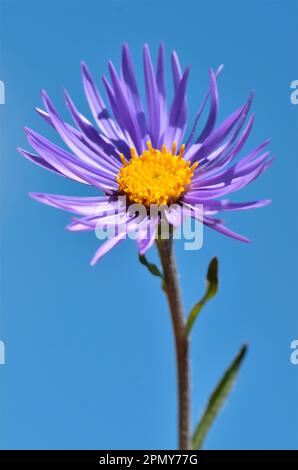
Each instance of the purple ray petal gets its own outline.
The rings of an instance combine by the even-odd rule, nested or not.
[[[245,129],[238,140],[237,139],[240,132],[244,124],[249,113],[250,108],[254,97],[254,93],[251,93],[249,96],[247,101],[243,108],[243,110],[235,127],[235,129],[231,136],[223,147],[223,150],[220,155],[212,159],[210,155],[205,159],[198,161],[202,171],[209,171],[213,169],[213,168],[218,169],[225,166],[233,160],[241,150],[245,143],[248,137],[252,127],[254,119],[254,115],[251,116],[247,125]]]
[[[252,128],[254,120],[254,115],[252,115],[249,120],[247,125],[234,147],[232,147],[224,157],[218,160],[209,166],[205,170],[202,174],[197,173],[196,177],[193,180],[194,183],[201,183],[202,185],[206,182],[208,182],[204,184],[209,184],[208,181],[216,172],[217,176],[232,160],[234,160],[239,153],[242,149],[246,142],[248,138]]]
[[[107,180],[114,183],[117,175],[116,171],[111,172],[109,168],[100,168],[81,160],[45,138],[36,132],[29,128],[25,128],[27,135],[31,140],[30,143],[34,143],[33,147],[38,151],[42,149],[49,152],[49,155],[55,155],[56,158],[66,160],[72,164],[82,169],[90,172],[91,176],[95,178],[98,177],[102,179]]]
[[[101,258],[106,254],[114,247],[120,243],[122,241],[123,241],[126,236],[126,230],[121,231],[116,237],[111,238],[104,242],[96,252],[94,256],[91,261],[91,266],[94,266],[99,260]]]
[[[98,154],[85,145],[79,140],[75,134],[71,132],[60,117],[53,104],[44,90],[42,93],[44,104],[57,131],[60,136],[68,146],[80,159],[83,162],[95,168],[93,169],[99,169],[107,174],[115,176],[117,175],[117,170],[106,163],[106,162],[99,158]]]
[[[35,138],[28,133],[27,139],[29,143],[40,155],[42,159],[48,163],[51,167],[55,168],[57,172],[66,177],[74,180],[81,183],[92,184],[77,174],[70,170],[67,166],[63,164],[59,157],[60,157],[58,150],[54,147],[50,150],[41,146],[39,142],[37,142]],[[26,129],[26,133],[30,131]],[[63,153],[63,149],[58,149],[61,150]]]
[[[260,165],[258,168],[243,176],[235,178],[231,183],[218,188],[212,189],[191,190],[183,197],[182,201],[189,203],[200,203],[206,201],[210,199],[217,198],[231,193],[241,189],[246,186],[263,173],[272,163],[273,159],[272,159]]]
[[[151,139],[151,142],[154,147],[158,147],[160,132],[160,124],[161,120],[159,102],[159,95],[156,80],[149,49],[147,43],[144,47],[143,52],[144,71],[146,94],[147,99],[148,115],[148,126]]]
[[[121,229],[117,235],[109,239],[98,249],[93,258],[91,262],[91,265],[93,265],[112,248],[118,244],[120,242],[126,238],[127,233],[133,225],[136,218],[137,218],[134,214],[128,222],[127,222],[126,226]]]
[[[110,180],[108,175],[76,159],[70,154],[41,136],[37,133],[29,129],[26,129],[28,142],[46,161],[57,169],[66,176],[80,182],[84,182],[98,187],[104,191],[115,190],[119,188],[115,180]]]
[[[255,149],[251,151],[248,155],[244,157],[239,161],[237,165],[240,170],[240,168],[242,169],[252,162],[254,160],[255,160],[258,155],[271,141],[271,139],[268,139],[261,144]]]
[[[156,80],[159,99],[160,119],[160,138],[162,139],[167,123],[168,116],[167,114],[166,91],[166,79],[165,64],[165,60],[164,56],[165,54],[164,45],[165,44],[161,43],[159,49],[157,62],[156,75]],[[163,144],[159,141],[159,145]]]
[[[213,185],[221,181],[225,181],[226,177],[236,166],[231,167],[223,171],[219,171],[223,168],[234,158],[234,152],[228,156],[228,160],[223,160],[221,164],[219,164],[218,168],[216,167],[211,171],[207,170],[205,177],[197,176],[194,179],[193,189],[202,187],[207,186]],[[266,147],[271,140],[267,140],[251,152],[245,157],[237,163],[237,167],[240,171],[244,164],[248,164],[257,157],[258,153]],[[269,153],[266,154],[269,155]]]
[[[135,112],[142,138],[145,142],[149,139],[145,115],[143,105],[140,96],[138,86],[130,53],[128,45],[124,43],[122,51],[122,74],[124,82],[127,88],[127,91],[131,99],[134,104]]]
[[[199,121],[206,104],[211,92],[211,88],[209,86],[209,89],[202,102],[198,111],[194,122],[193,127],[187,141],[186,146],[186,150],[185,157],[186,159],[187,150],[189,149],[192,142],[194,138],[197,127]],[[224,67],[224,65],[223,64],[218,67],[218,68],[215,74],[215,78],[217,79],[221,73]]]
[[[17,147],[17,151],[22,155],[29,160],[42,167],[46,169],[62,176],[66,176],[63,174],[57,169],[51,165],[45,160],[41,157],[33,154],[19,147]]]
[[[113,157],[117,156],[118,158],[118,153],[114,145],[110,142],[104,140],[90,122],[78,111],[66,90],[64,90],[65,97],[67,105],[74,121],[83,133],[85,137],[90,141],[89,148],[93,149],[98,156],[106,162],[108,166],[115,167],[119,172],[120,162]]]
[[[112,87],[105,76],[103,74],[102,79],[104,85],[108,100],[116,120],[119,125],[124,136],[127,147],[126,149],[122,151],[128,160],[130,157],[130,148],[135,146],[135,144],[130,135],[130,134],[126,128],[122,127],[121,123],[123,118],[122,117],[120,108],[116,98]],[[125,123],[122,125],[125,126]]]
[[[102,134],[98,134],[96,145],[81,132],[69,124],[64,121],[64,124],[71,133],[92,151],[96,153],[100,157],[107,161],[114,166],[118,165],[121,160],[119,156],[120,152],[125,153],[129,152],[129,147],[123,141],[117,140],[112,141],[106,136]],[[56,130],[55,126],[47,112],[37,107],[36,110],[39,115],[49,124]],[[110,156],[110,155],[114,155],[115,159]],[[70,112],[73,113],[74,109]],[[74,121],[75,119],[74,115],[73,117]]]
[[[196,175],[191,186],[191,189],[202,189],[206,187],[209,188],[213,186],[217,185],[221,183],[228,184],[235,178],[249,172],[262,163],[269,156],[269,152],[266,152],[257,158],[255,158],[260,150],[261,150],[265,147],[265,143],[256,149],[249,153],[247,157],[245,157],[237,163],[230,167],[219,172],[215,174],[215,170],[207,172],[203,178],[202,175]],[[218,170],[222,169],[220,164]],[[226,166],[226,162],[224,162],[224,167]],[[243,160],[245,160],[245,164],[243,164]]]
[[[208,118],[204,128],[203,129],[196,142],[199,143],[203,142],[211,133],[215,125],[218,112],[218,91],[216,78],[212,68],[209,72],[210,76],[210,93],[211,97],[210,104],[210,110]]]
[[[220,165],[224,166],[235,157],[245,143],[251,129],[253,122],[253,117],[251,117],[248,125],[245,130],[246,136],[241,136],[238,143],[233,146],[234,141],[236,140],[248,114],[251,104],[253,98],[253,94],[251,94],[248,99],[247,103],[244,106],[241,114],[237,123],[236,128],[230,138],[222,145],[214,150],[209,154],[198,159],[199,165],[199,174],[211,170],[214,165],[216,168]],[[197,143],[193,144],[184,154],[184,159],[189,160],[195,160],[199,151],[203,146],[204,142],[199,143],[197,139]],[[228,150],[227,154],[224,153]],[[240,142],[241,138],[243,142]]]
[[[93,126],[87,119],[87,118],[80,113],[75,106],[69,94],[65,88],[64,90],[64,94],[66,102],[66,103],[75,122],[79,128],[91,141],[96,142],[98,138],[99,134],[98,132]]]
[[[125,208],[121,207],[113,207],[115,208],[103,210],[102,212],[95,215],[88,215],[80,218],[76,217],[72,217],[72,222],[66,227],[70,231],[93,230],[96,231],[97,228],[110,228],[116,231],[120,231],[123,226],[128,226],[128,223],[135,217],[128,213]]]
[[[130,139],[130,147],[133,143],[128,134],[126,130],[121,127],[121,113],[117,102],[115,96],[114,91],[112,87],[105,76],[103,74],[102,79],[102,81],[104,86],[107,97],[115,119],[120,130],[123,135],[125,140]]]
[[[247,161],[246,165],[242,165],[242,160],[220,173],[213,176],[200,181],[192,186],[192,190],[198,187],[198,189],[205,189],[203,188],[211,189],[222,183],[225,186],[233,182],[237,178],[244,176],[253,171],[259,167],[261,167],[262,163],[266,160],[270,153],[271,152],[266,152],[253,160],[245,160]]]
[[[90,231],[94,231],[94,227],[91,227],[82,223],[81,222],[76,220],[72,220],[66,227],[66,231],[67,230],[71,232],[78,232],[85,231],[83,232]]]
[[[204,212],[209,214],[210,213],[216,213],[224,211],[239,211],[252,209],[261,208],[271,204],[272,201],[269,199],[265,199],[261,200],[248,202],[234,202],[227,200],[209,200],[204,203]]]
[[[148,251],[153,244],[155,240],[156,233],[158,228],[158,217],[152,217],[149,222],[143,230],[139,230],[137,235],[138,251],[140,255],[142,255],[147,251]]]
[[[125,92],[123,85],[120,80],[116,71],[111,61],[109,63],[109,70],[112,82],[115,100],[116,100],[119,112],[118,119],[120,119],[119,124],[123,129],[127,130],[138,152],[143,152],[143,145],[141,137],[141,133],[137,119],[130,102]]]
[[[98,89],[86,65],[83,61],[81,64],[82,70],[82,76],[83,84],[87,100],[94,118],[96,122],[99,127],[106,135],[112,139],[115,138],[123,137],[121,133],[114,122],[109,115],[108,111],[102,99]]]
[[[169,122],[167,130],[165,134],[165,143],[167,147],[171,147],[172,144],[175,140],[179,148],[185,131],[186,121],[186,116],[183,110],[183,104],[185,100],[186,94],[186,88],[190,70],[189,66],[185,71],[179,84],[173,100],[169,116]]]
[[[103,74],[102,78],[103,84],[104,85],[108,100],[116,120],[119,124],[120,125],[122,119],[121,114],[121,109],[119,108],[119,104],[116,99],[113,88],[111,86],[106,77]],[[126,143],[128,147],[121,152],[123,153],[128,161],[130,158],[130,148],[135,146],[135,145],[129,133],[125,128],[121,128],[121,130],[125,138]]]
[[[219,223],[213,223],[213,221],[210,217],[210,219],[205,216],[204,217],[204,224],[210,228],[211,228],[229,237],[246,243],[250,243],[252,241],[251,240],[244,236],[234,231]]]
[[[198,151],[191,159],[191,161],[196,161],[203,157],[207,157],[227,136],[233,128],[238,121],[244,109],[244,105],[232,113],[218,128],[214,130],[204,142],[202,146],[200,147]]]
[[[174,92],[176,93],[180,82],[182,77],[182,71],[179,59],[177,54],[174,50],[171,55],[172,76],[173,78]]]
[[[113,211],[115,212],[115,205],[112,204],[109,197],[76,197],[57,195],[53,194],[39,193],[32,193],[32,192],[28,194],[35,200],[42,203],[77,214],[87,216],[94,216],[104,212]]]

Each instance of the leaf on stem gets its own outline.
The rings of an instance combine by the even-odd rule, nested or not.
[[[200,301],[197,303],[195,305],[191,311],[187,320],[186,327],[186,334],[189,334],[198,315],[205,304],[209,300],[214,297],[217,292],[218,288],[218,260],[215,256],[211,261],[208,268],[206,280],[206,284],[207,284],[205,293]]]
[[[162,287],[165,291],[166,289],[165,280],[163,274],[155,264],[149,262],[145,256],[146,255],[139,255],[139,259],[142,265],[144,265],[149,271],[152,275],[156,276],[161,278],[162,282]]]
[[[224,374],[221,380],[213,392],[209,400],[206,408],[195,430],[192,441],[192,447],[197,450],[201,449],[205,438],[209,430],[223,405],[236,380],[240,368],[247,351],[247,345],[243,345],[236,357]]]

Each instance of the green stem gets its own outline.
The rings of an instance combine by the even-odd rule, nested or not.
[[[171,314],[175,341],[177,366],[179,413],[179,450],[187,450],[191,449],[190,425],[190,410],[191,406],[190,393],[190,371],[189,348],[189,339],[186,333],[186,328],[183,311],[180,289],[173,248],[173,239],[171,235],[168,240],[157,240],[157,245],[163,271],[165,281],[166,293]]]

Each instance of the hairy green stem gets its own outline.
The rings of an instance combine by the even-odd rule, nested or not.
[[[173,248],[173,239],[171,235],[168,240],[157,240],[157,245],[163,271],[165,282],[165,289],[171,314],[175,341],[177,366],[179,422],[179,450],[187,450],[191,449],[190,423],[190,411],[191,407],[190,392],[190,371],[189,348],[189,339],[186,333],[186,328],[183,311],[180,289]]]

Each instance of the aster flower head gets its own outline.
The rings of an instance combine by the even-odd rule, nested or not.
[[[217,79],[222,70],[222,65],[215,71],[209,70],[209,89],[200,106],[192,128],[186,136],[188,120],[186,89],[189,73],[189,66],[183,73],[176,52],[172,53],[171,60],[174,94],[171,104],[167,103],[164,51],[162,43],[159,49],[156,69],[153,65],[148,46],[144,46],[143,54],[146,102],[144,106],[139,90],[128,46],[123,45],[120,75],[109,61],[110,81],[104,75],[103,83],[108,103],[107,107],[97,86],[85,63],[82,63],[82,77],[84,90],[95,124],[80,113],[65,90],[65,100],[74,124],[65,123],[45,91],[41,93],[45,109],[37,109],[38,113],[54,128],[67,146],[68,150],[53,143],[33,130],[26,128],[28,142],[37,154],[19,148],[21,154],[35,163],[53,172],[81,183],[93,186],[105,194],[94,197],[77,197],[38,193],[30,193],[31,197],[41,202],[70,212],[76,215],[68,227],[71,231],[94,230],[98,227],[107,227],[115,214],[121,217],[121,228],[116,235],[102,244],[92,260],[92,265],[114,246],[122,241],[130,230],[136,230],[139,253],[144,254],[153,243],[160,223],[160,215],[150,215],[149,208],[153,205],[163,205],[168,223],[175,226],[183,221],[182,214],[201,219],[205,225],[223,234],[242,241],[249,240],[227,228],[216,216],[221,211],[242,210],[268,205],[269,200],[236,203],[222,198],[246,186],[266,170],[272,161],[265,149],[270,140],[264,142],[241,159],[236,160],[248,138],[253,125],[254,116],[249,114],[253,95],[221,123],[217,125],[218,103]],[[200,132],[196,129],[208,100],[210,104],[207,119]],[[142,204],[145,208],[145,215],[140,219],[129,208],[134,204]],[[203,204],[203,218],[197,210],[197,204]],[[126,196],[125,203],[119,204],[118,196]]]

